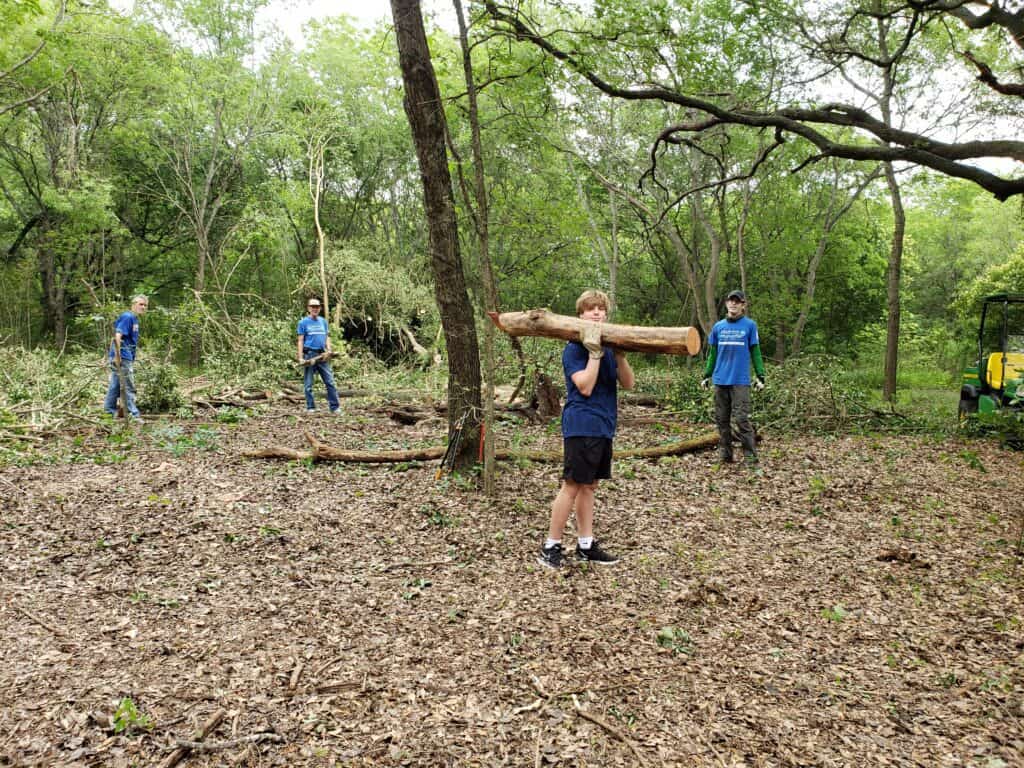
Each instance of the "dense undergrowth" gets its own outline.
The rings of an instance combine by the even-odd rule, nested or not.
[[[946,437],[959,433],[1018,445],[1024,435],[1024,425],[1018,413],[958,425],[956,417],[957,388],[951,376],[923,365],[903,365],[895,402],[882,401],[880,376],[872,368],[860,367],[835,357],[808,354],[768,368],[768,387],[753,396],[754,419],[762,431],[823,433],[888,432]],[[0,394],[0,460],[35,451],[44,436],[85,426],[114,430],[119,426],[101,411],[108,370],[94,350],[51,351],[4,348],[0,350],[0,374],[5,382]],[[140,407],[145,414],[169,414],[180,419],[194,416],[190,394],[200,385],[204,394],[235,389],[301,388],[300,371],[293,361],[291,322],[253,317],[240,326],[239,335],[246,343],[218,345],[206,355],[201,371],[191,371],[169,361],[168,351],[144,350],[136,367]],[[362,346],[338,341],[333,365],[339,388],[367,390],[384,397],[399,391],[431,399],[444,399],[448,373],[444,364],[387,366]],[[700,425],[713,423],[713,395],[698,386],[703,375],[701,361],[635,356],[639,393],[651,395],[682,420]],[[561,387],[557,345],[527,339],[527,395],[537,372],[545,372]],[[498,384],[515,385],[520,370],[514,355],[500,344]]]

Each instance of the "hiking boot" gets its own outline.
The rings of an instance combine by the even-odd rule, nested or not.
[[[538,564],[551,569],[558,569],[562,567],[563,559],[562,543],[556,543],[548,547],[542,547],[537,559]]]
[[[615,556],[605,551],[599,546],[599,542],[595,539],[589,548],[583,549],[577,543],[576,552],[576,557],[580,560],[587,562],[604,565],[608,565],[617,563],[619,559]]]
[[[759,463],[759,459],[757,454],[753,452],[746,452],[744,455],[744,464],[748,466],[755,466]]]
[[[733,452],[719,451],[718,458],[721,463],[733,463],[734,459]]]

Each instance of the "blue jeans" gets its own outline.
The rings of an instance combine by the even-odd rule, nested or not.
[[[130,416],[139,417],[140,413],[136,405],[136,388],[133,369],[133,361],[126,361],[122,359],[121,366],[121,372],[124,377],[126,402],[124,406]],[[112,359],[110,365],[111,374],[103,409],[108,413],[117,416],[117,401],[120,395],[120,381],[117,367]]]
[[[306,366],[304,372],[304,388],[307,410],[314,410],[313,386],[315,372],[319,374],[326,388],[329,407],[332,412],[338,410],[340,403],[331,367],[327,361],[323,361]],[[323,350],[303,349],[303,357],[307,360],[321,354]]]

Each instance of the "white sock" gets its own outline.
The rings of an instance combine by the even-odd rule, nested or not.
[[[591,548],[593,541],[593,536],[589,536],[585,537],[578,537],[577,542],[578,547],[585,550]]]
[[[561,539],[555,539],[547,538],[544,544],[544,548],[547,549],[557,544],[561,544]]]

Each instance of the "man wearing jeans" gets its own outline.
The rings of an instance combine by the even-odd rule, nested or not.
[[[320,317],[321,305],[319,299],[313,298],[307,302],[308,315],[299,321],[297,329],[297,344],[298,362],[300,363],[325,353],[330,354],[331,348],[328,325],[325,319]],[[340,405],[331,367],[328,361],[325,359],[305,366],[304,373],[304,388],[307,413],[315,413],[313,393],[314,374],[318,372],[326,388],[329,407],[332,413],[338,413]]]
[[[136,391],[133,367],[136,356],[140,327],[140,318],[148,308],[148,297],[140,294],[133,297],[130,310],[120,314],[114,324],[114,338],[109,351],[108,357],[111,374],[104,405],[105,412],[117,416],[117,402],[122,389],[123,380],[125,416],[137,422],[142,422],[141,416],[136,404]]]
[[[719,459],[724,462],[733,462],[732,433],[731,422],[735,422],[745,459],[750,465],[757,462],[756,442],[754,430],[750,420],[751,362],[756,376],[753,386],[759,390],[764,389],[765,369],[760,349],[757,324],[745,316],[747,298],[742,290],[732,290],[726,298],[726,317],[715,324],[707,340],[709,353],[701,386],[706,389],[712,382],[715,386],[715,415],[719,438]]]

